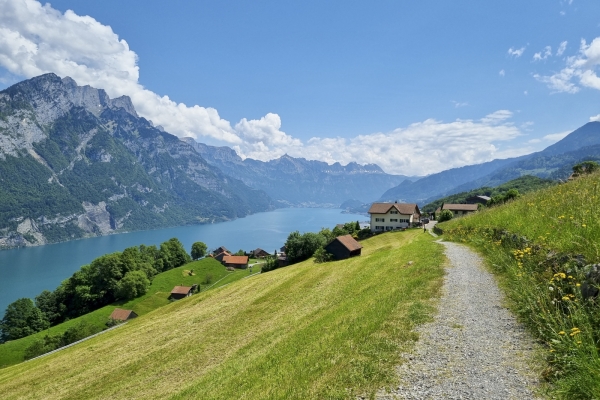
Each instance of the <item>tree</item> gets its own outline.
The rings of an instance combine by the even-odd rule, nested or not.
[[[317,249],[314,254],[314,262],[317,263],[322,263],[327,262],[332,260],[333,256],[325,250],[326,249],[322,247],[318,249]]]
[[[117,283],[116,298],[125,300],[129,300],[140,296],[146,293],[150,286],[150,282],[145,273],[140,270],[127,272],[125,276]]]
[[[4,317],[0,322],[0,343],[21,338],[43,330],[49,327],[49,323],[45,318],[41,310],[36,307],[31,299],[27,298],[21,298],[10,304],[6,309]]]
[[[438,222],[442,222],[450,220],[453,218],[453,214],[452,211],[448,210],[442,210],[438,218]]]
[[[35,299],[35,304],[38,309],[44,314],[44,318],[52,325],[60,322],[61,316],[61,311],[60,306],[58,303],[56,294],[47,290],[43,290]]]
[[[357,220],[355,224],[355,228],[354,226],[355,232],[359,232],[361,230],[359,221]]]
[[[584,161],[584,162],[577,164],[572,167],[574,175],[577,176],[584,174],[589,174],[594,172],[600,169],[600,165],[596,162],[592,161]]]
[[[286,247],[286,252],[290,264],[296,263],[312,257],[315,251],[326,244],[326,238],[322,235],[318,233],[307,232],[301,235],[297,230],[289,235],[285,245]]]
[[[205,256],[207,251],[207,246],[205,243],[201,242],[196,242],[192,244],[191,252],[191,256],[193,260],[197,260]]]

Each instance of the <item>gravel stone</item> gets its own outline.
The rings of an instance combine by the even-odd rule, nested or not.
[[[404,355],[407,362],[398,368],[401,381],[400,386],[390,391],[380,391],[376,399],[538,399],[534,393],[538,380],[528,365],[536,350],[535,344],[523,327],[507,309],[502,306],[503,298],[492,275],[483,268],[481,258],[465,246],[453,243],[439,242],[446,247],[446,255],[450,262],[445,278],[442,296],[439,303],[438,314],[431,323],[416,328],[420,338],[413,353]]]

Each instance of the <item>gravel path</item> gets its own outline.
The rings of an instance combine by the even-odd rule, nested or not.
[[[452,265],[447,269],[442,296],[439,303],[438,314],[433,321],[418,328],[420,338],[413,353],[406,355],[408,362],[397,369],[403,384],[390,393],[379,393],[377,399],[532,399],[536,397],[530,389],[536,386],[536,378],[526,364],[533,356],[534,344],[523,328],[502,304],[502,296],[491,274],[483,269],[481,258],[466,247],[455,243],[440,242],[446,247],[446,255]]]

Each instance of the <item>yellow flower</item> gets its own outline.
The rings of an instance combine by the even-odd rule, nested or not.
[[[586,225],[587,224],[582,224],[582,228],[583,226],[585,229]]]
[[[571,299],[567,296],[565,296],[561,298],[563,299],[561,300],[565,301],[569,301]]]
[[[561,331],[557,334],[562,335],[566,334],[565,333],[564,331]]]
[[[579,287],[582,285],[579,283],[577,283],[576,286]]]

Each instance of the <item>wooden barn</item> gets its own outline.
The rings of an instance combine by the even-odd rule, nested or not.
[[[170,294],[170,298],[175,299],[180,299],[191,296],[193,291],[193,287],[181,286],[175,286],[171,292]]]
[[[224,251],[214,256],[214,259],[220,262],[223,262],[223,258],[227,256],[231,256],[231,255],[228,251]]]
[[[350,235],[346,235],[337,237],[330,243],[324,248],[328,253],[332,254],[334,259],[339,260],[361,255],[362,245],[358,242]]]
[[[111,314],[109,318],[110,319],[116,321],[125,321],[129,320],[138,316],[134,311],[125,309],[115,308],[115,309]]]
[[[251,253],[254,258],[264,258],[271,255],[271,254],[260,248],[254,249]]]
[[[248,268],[249,257],[247,256],[235,256],[229,255],[231,256],[227,256],[223,257],[222,263],[227,267],[231,267],[244,269]]]

